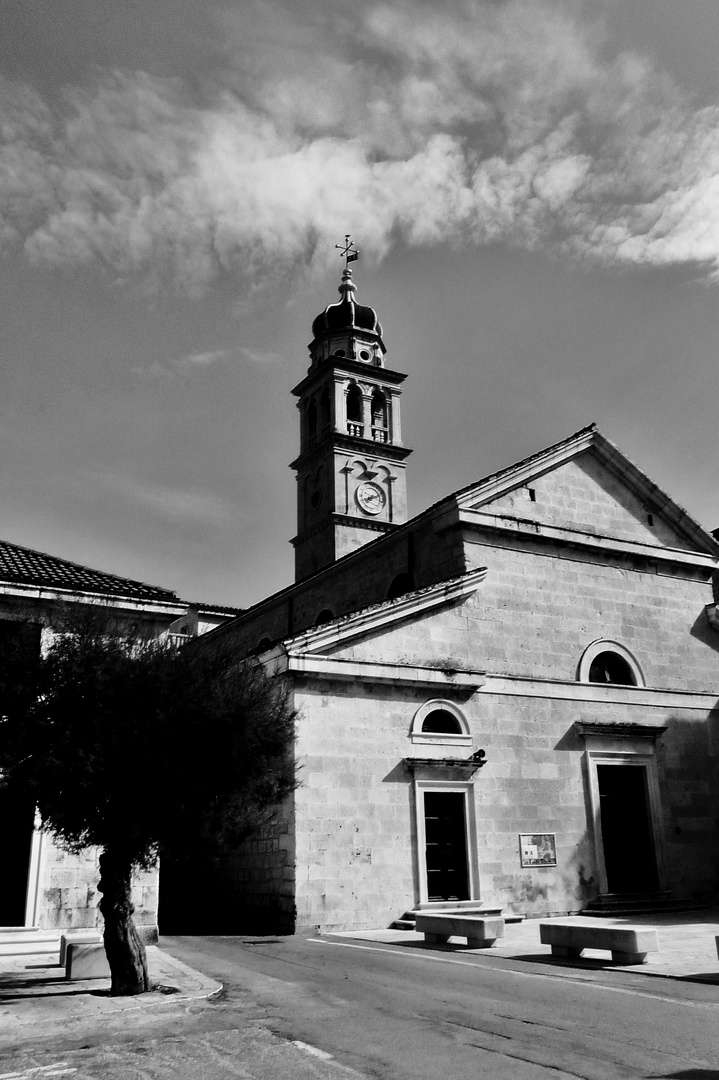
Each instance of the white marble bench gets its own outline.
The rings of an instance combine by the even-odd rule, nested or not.
[[[102,930],[95,928],[78,928],[64,931],[61,936],[60,943],[59,964],[65,967],[67,956],[67,948],[69,944],[95,944],[103,942],[103,934]]]
[[[540,923],[540,941],[551,946],[553,955],[565,957],[579,957],[584,948],[607,950],[611,952],[613,962],[624,965],[645,963],[647,953],[658,951],[657,931],[653,928],[637,927],[621,927],[603,922],[554,919]]]
[[[66,949],[66,978],[78,980],[104,978],[109,978],[111,974],[103,943],[79,943],[69,942]]]
[[[451,936],[465,937],[470,948],[490,948],[498,938],[504,937],[505,927],[504,919],[498,916],[484,916],[468,913],[441,912],[427,913],[418,912],[416,916],[416,931],[423,933],[427,942],[446,943]]]

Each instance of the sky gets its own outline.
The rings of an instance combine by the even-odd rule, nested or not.
[[[717,410],[719,375],[719,4],[710,0],[260,0],[5,0],[0,48],[0,480],[3,539],[177,591],[186,600],[245,607],[292,581],[296,483],[288,465],[299,449],[298,416],[290,390],[306,373],[311,321],[336,295],[343,264],[334,246],[351,232],[362,254],[353,267],[358,299],[378,310],[390,366],[408,374],[402,401],[410,513],[593,422],[707,529],[719,526]]]

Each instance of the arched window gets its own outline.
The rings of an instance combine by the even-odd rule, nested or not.
[[[330,609],[326,608],[320,611],[315,620],[315,626],[319,626],[332,621],[335,617],[333,612]]]
[[[362,422],[362,394],[357,384],[351,383],[347,393],[347,422]]]
[[[598,654],[592,661],[590,665],[588,678],[588,682],[615,684],[636,685],[635,677],[627,661],[620,655],[614,652],[605,651]]]
[[[579,663],[577,677],[579,681],[607,685],[644,686],[645,682],[642,670],[637,660],[626,648],[616,641],[600,639],[592,643],[583,653]]]
[[[456,735],[462,734],[462,728],[456,716],[444,709],[434,709],[426,715],[422,723],[421,729],[423,733],[429,733],[438,734],[442,733]]]
[[[453,702],[437,699],[424,702],[414,715],[411,727],[410,736],[413,743],[443,743],[454,746],[472,746],[472,740],[467,722],[462,712]]]
[[[390,585],[387,594],[387,599],[394,599],[414,590],[415,586],[413,576],[406,571],[395,576]]]
[[[386,428],[387,424],[387,405],[385,396],[378,387],[372,394],[371,404],[372,426]]]

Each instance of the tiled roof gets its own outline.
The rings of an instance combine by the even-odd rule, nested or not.
[[[97,593],[136,600],[178,603],[178,597],[174,592],[130,579],[126,579],[81,565],[41,552],[0,540],[0,583],[13,583],[29,585],[38,588],[61,589],[76,593]]]
[[[210,614],[225,614],[235,616],[243,614],[246,609],[235,607],[210,603],[189,602],[187,607],[196,609],[198,612]]]

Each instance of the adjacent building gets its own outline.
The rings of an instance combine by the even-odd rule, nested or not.
[[[171,591],[83,566],[42,552],[0,541],[0,647],[7,647],[19,641],[38,654],[56,635],[68,632],[88,615],[99,615],[120,632],[151,638],[171,634],[181,640],[209,631],[238,613],[238,609],[186,603]],[[0,830],[4,845],[0,899],[0,927],[35,927],[49,930],[97,925],[99,920],[97,887],[99,873],[96,849],[76,856],[64,850],[39,828],[34,805],[18,797],[9,786],[0,786]],[[158,870],[137,875],[134,888],[135,920],[146,938],[157,936],[158,910]]]

